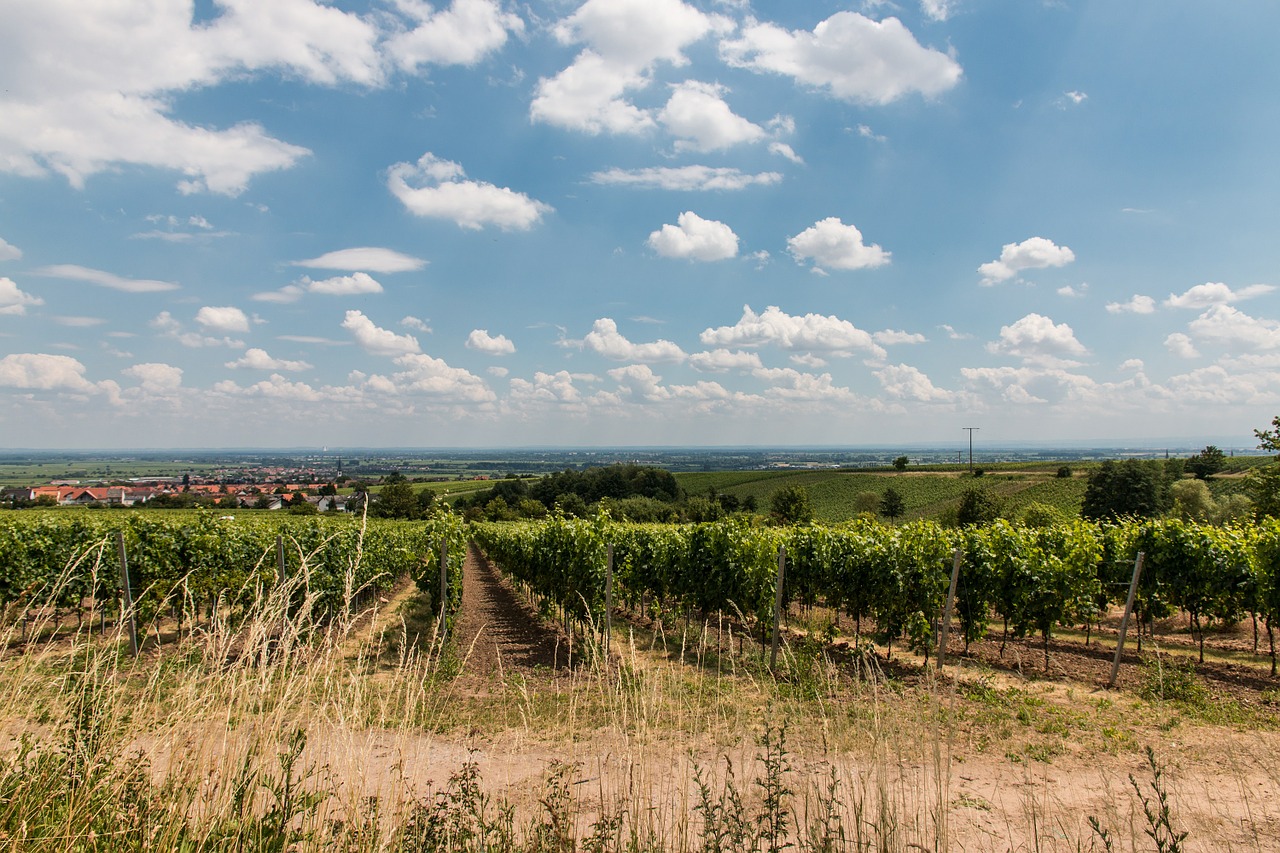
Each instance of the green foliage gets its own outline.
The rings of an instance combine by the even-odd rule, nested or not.
[[[1161,515],[1170,507],[1169,480],[1165,468],[1158,462],[1128,459],[1118,462],[1110,460],[1104,462],[1090,476],[1081,511],[1084,518],[1096,520],[1118,519],[1128,517],[1148,518]]]
[[[907,467],[909,463],[909,460],[907,456],[899,456],[894,459],[892,464],[896,471],[904,471]]]
[[[899,492],[895,489],[891,487],[886,489],[880,501],[879,508],[880,513],[886,517],[892,520],[902,516],[905,511],[905,502]]]
[[[957,510],[956,522],[960,526],[966,526],[989,524],[999,517],[1001,509],[999,501],[994,498],[988,490],[974,487],[967,489],[961,497]]]
[[[1222,470],[1226,464],[1226,454],[1220,449],[1213,445],[1208,445],[1199,454],[1187,460],[1184,468],[1200,480],[1204,480]]]
[[[788,524],[806,523],[812,521],[814,517],[813,507],[807,490],[803,486],[793,485],[785,488],[775,493],[770,500],[771,513],[783,523]]]

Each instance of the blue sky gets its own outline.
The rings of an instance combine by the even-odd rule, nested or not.
[[[1280,5],[1270,2],[951,0],[845,3],[642,0],[506,3],[495,0],[0,0],[0,424],[7,447],[385,446],[851,444],[962,442],[973,425],[984,441],[1179,438],[1249,444],[1280,409],[1280,52]]]

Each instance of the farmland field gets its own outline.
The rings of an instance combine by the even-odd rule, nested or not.
[[[749,619],[619,595],[606,650],[600,624],[581,621],[471,547],[463,567],[457,618],[442,645],[434,629],[434,568],[384,588],[362,615],[332,619],[297,597],[273,597],[225,622],[201,613],[182,631],[162,614],[144,633],[142,655],[133,660],[114,613],[94,632],[81,631],[67,609],[30,606],[23,621],[10,606],[0,655],[0,715],[7,741],[0,755],[0,850],[118,849],[112,839],[144,836],[155,849],[280,849],[765,850],[1027,850],[1162,850],[1146,831],[1188,833],[1181,850],[1270,849],[1280,829],[1280,724],[1264,635],[1255,655],[1249,621],[1211,627],[1203,665],[1181,613],[1155,622],[1142,650],[1127,652],[1116,691],[1104,689],[1120,613],[1112,606],[1085,633],[1064,627],[1051,642],[1003,637],[998,619],[966,651],[957,627],[945,671],[904,646],[879,643],[874,625],[795,601],[774,667]],[[560,548],[595,547],[586,522],[554,532]],[[1142,805],[1166,795],[1170,812],[1151,824]]]

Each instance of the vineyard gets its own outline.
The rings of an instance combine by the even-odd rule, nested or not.
[[[461,596],[461,566],[466,547],[465,526],[452,515],[442,514],[430,521],[410,523],[358,518],[252,516],[235,518],[203,513],[104,514],[60,511],[6,514],[0,528],[0,605],[10,612],[29,604],[73,614],[78,624],[117,610],[122,588],[121,557],[126,564],[134,616],[145,623],[170,614],[179,626],[218,614],[233,621],[250,615],[263,597],[279,585],[289,584],[321,615],[361,605],[408,574],[439,609],[440,558],[455,569],[446,578],[447,613],[453,613]]]

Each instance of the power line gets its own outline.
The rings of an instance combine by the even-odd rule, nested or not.
[[[973,431],[981,429],[976,427],[966,427],[962,430],[967,430],[969,433],[969,471],[971,475],[973,472]]]

